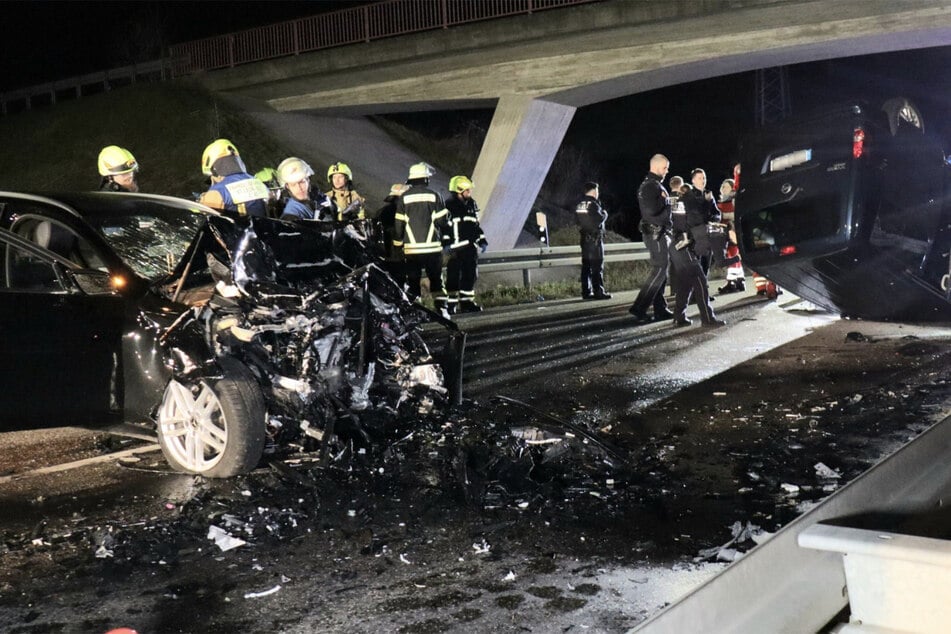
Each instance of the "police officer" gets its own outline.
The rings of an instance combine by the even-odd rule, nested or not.
[[[277,169],[279,182],[288,194],[288,198],[281,215],[279,219],[292,221],[311,220],[333,221],[336,214],[332,203],[325,195],[311,187],[310,178],[314,173],[313,169],[304,161],[297,157],[289,157],[280,163]]]
[[[428,187],[430,177],[434,173],[432,167],[426,163],[417,163],[410,167],[407,182],[411,186],[399,199],[395,216],[393,245],[403,250],[406,265],[407,293],[411,300],[417,300],[421,294],[421,276],[424,269],[428,278],[436,310],[448,319],[448,298],[444,290],[442,280],[442,252],[444,244],[449,246],[449,231],[448,212],[441,197]]]
[[[738,257],[728,261],[725,255],[728,239],[725,229],[721,224],[721,212],[712,193],[706,189],[707,179],[704,170],[698,168],[691,172],[692,188],[681,197],[686,210],[686,219],[693,242],[693,249],[700,261],[701,268],[706,276],[709,271],[711,260],[723,267],[738,261]]]
[[[581,291],[583,299],[605,300],[613,297],[604,290],[603,278],[605,222],[608,216],[599,201],[599,184],[589,181],[584,184],[585,196],[576,204],[576,219],[579,225],[581,242]]]
[[[277,170],[271,167],[266,167],[255,173],[254,177],[263,183],[268,188],[269,196],[267,203],[267,216],[273,218],[277,218],[280,216],[283,206],[281,199],[282,195],[282,188],[279,181]]]
[[[98,156],[98,170],[101,177],[99,191],[130,192],[138,192],[137,174],[139,170],[139,166],[133,155],[127,149],[114,145],[103,147]]]
[[[650,170],[638,189],[638,202],[642,217],[640,228],[644,243],[650,254],[651,269],[636,298],[629,311],[640,324],[670,318],[674,315],[668,308],[662,291],[666,282],[667,271],[670,261],[669,248],[670,244],[671,214],[669,194],[663,184],[663,180],[669,168],[669,160],[663,154],[655,154],[650,161]],[[647,309],[652,304],[654,309],[652,319],[647,314]]]
[[[217,139],[206,147],[202,156],[202,172],[211,179],[211,187],[199,197],[199,202],[213,208],[240,216],[266,217],[267,213],[268,189],[263,183],[250,175],[235,146],[228,139]]]
[[[448,306],[450,313],[480,312],[483,308],[475,302],[475,285],[478,275],[478,259],[480,251],[484,253],[488,244],[479,222],[479,208],[472,196],[473,183],[466,175],[453,176],[449,184],[450,194],[446,202],[451,228],[450,256],[446,266],[446,289],[449,295]]]
[[[337,222],[344,222],[352,220],[361,220],[365,218],[365,210],[366,202],[364,198],[354,190],[351,170],[347,164],[342,162],[336,162],[327,169],[327,179],[332,188],[324,194],[335,204],[337,212]]]
[[[696,300],[703,325],[707,327],[719,327],[725,325],[724,321],[717,319],[710,303],[706,277],[701,267],[698,256],[693,250],[689,221],[689,214],[683,206],[678,205],[672,209],[672,226],[674,239],[670,252],[670,261],[674,280],[675,306],[673,314],[673,327],[683,327],[691,325],[691,320],[686,317],[686,309],[692,298]],[[689,185],[684,185],[681,196],[690,196],[692,192]]]

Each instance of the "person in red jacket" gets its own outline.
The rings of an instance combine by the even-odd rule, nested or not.
[[[722,217],[722,222],[727,225],[729,239],[727,244],[726,255],[728,259],[740,257],[734,221],[735,207],[735,181],[731,177],[723,181],[720,186],[720,198],[719,207]],[[718,294],[725,294],[745,291],[745,273],[741,261],[737,261],[726,268],[726,284],[718,289]]]

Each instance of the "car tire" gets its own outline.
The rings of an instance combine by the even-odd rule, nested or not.
[[[222,378],[203,378],[188,384],[172,379],[167,386],[156,418],[159,443],[167,462],[176,470],[212,478],[224,478],[248,472],[256,467],[262,456],[265,442],[265,406],[260,387],[246,366],[230,357],[217,360],[223,371]]]

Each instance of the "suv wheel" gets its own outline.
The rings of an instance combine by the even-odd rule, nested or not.
[[[248,472],[258,464],[263,452],[265,432],[265,414],[263,400],[258,384],[244,365],[231,359],[220,359],[224,377],[216,379],[205,378],[190,385],[173,379],[169,382],[158,410],[157,429],[159,442],[166,459],[174,469],[213,478],[222,478]]]

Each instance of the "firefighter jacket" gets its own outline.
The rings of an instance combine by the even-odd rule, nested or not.
[[[335,213],[331,201],[321,193],[316,193],[317,199],[311,198],[305,201],[301,201],[294,198],[289,198],[280,217],[281,220],[312,220],[329,221],[334,219]]]
[[[671,213],[668,193],[661,181],[661,177],[650,171],[644,179],[638,189],[637,196],[643,222],[669,230],[671,226]]]
[[[337,222],[343,222],[356,219],[362,219],[366,218],[365,211],[366,200],[358,193],[354,190],[348,188],[339,190],[335,189],[325,192],[325,196],[333,202],[337,211],[336,218]]]
[[[405,256],[438,253],[443,249],[443,239],[448,244],[449,231],[448,212],[439,194],[421,185],[414,185],[403,194],[397,204],[395,219],[393,246],[402,247]]]
[[[455,249],[467,245],[482,247],[488,244],[479,222],[479,209],[475,200],[471,198],[465,199],[457,194],[451,194],[445,203],[451,228],[450,243],[451,248]]]
[[[601,239],[604,235],[605,223],[608,215],[597,198],[585,195],[576,206],[576,218],[581,232],[582,238],[589,237]]]
[[[267,202],[269,198],[269,191],[263,182],[244,172],[237,172],[224,177],[220,182],[212,184],[208,191],[201,195],[199,202],[219,210],[242,216],[249,216],[267,217]]]

